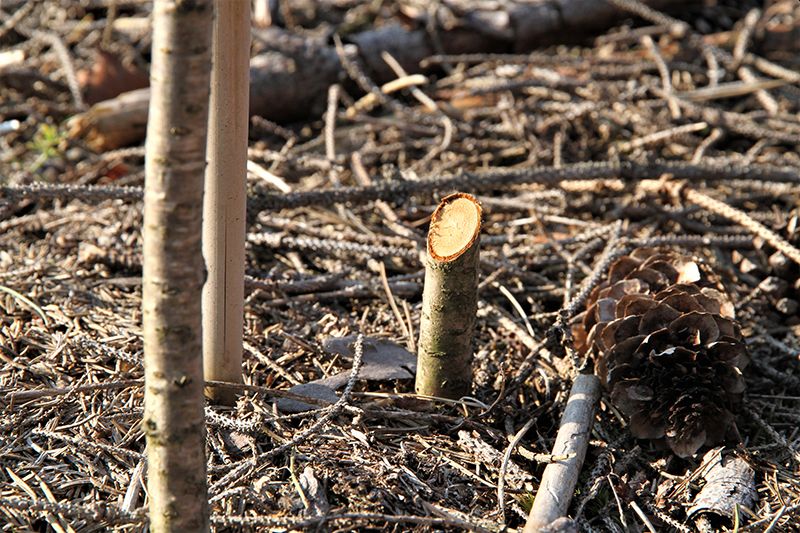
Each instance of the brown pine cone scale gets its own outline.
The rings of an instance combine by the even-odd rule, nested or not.
[[[593,291],[588,300],[586,310],[575,318],[572,329],[577,351],[592,356],[596,373],[609,392],[611,401],[629,420],[631,432],[636,438],[663,440],[677,456],[690,457],[702,447],[738,439],[734,415],[740,408],[745,387],[742,372],[749,360],[731,301],[708,267],[702,263],[668,250],[639,249],[611,265],[607,279]]]

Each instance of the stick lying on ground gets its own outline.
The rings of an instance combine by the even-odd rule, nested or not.
[[[558,519],[565,516],[577,482],[587,449],[596,405],[600,395],[600,383],[595,375],[579,374],[574,381],[551,455],[569,455],[568,459],[548,464],[544,472],[523,533],[533,533],[541,531]]]
[[[416,383],[416,390],[418,394],[456,399],[471,392],[472,335],[477,309],[477,289],[479,266],[479,237],[481,225],[481,208],[474,197],[460,192],[444,198],[432,215],[428,239],[428,255],[423,295]]]

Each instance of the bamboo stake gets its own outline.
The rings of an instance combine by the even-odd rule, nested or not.
[[[154,3],[153,26],[152,98],[147,129],[143,229],[143,321],[145,380],[144,412],[142,426],[147,438],[147,484],[149,500],[150,529],[154,532],[207,531],[209,526],[206,476],[201,324],[201,295],[204,273],[201,243],[202,210],[211,50],[212,0],[196,0],[189,4],[173,0],[158,0]]]
[[[203,290],[203,347],[204,373],[207,380],[241,383],[245,245],[247,140],[248,135],[250,28],[250,2],[229,0],[215,3],[216,11],[213,36],[213,67],[211,82],[208,146],[209,165],[207,169],[203,229],[203,251],[207,263],[208,277]],[[231,405],[236,398],[234,389],[206,388],[206,395],[213,400]]]
[[[565,516],[570,503],[587,450],[595,409],[600,393],[600,383],[596,376],[588,374],[580,374],[575,378],[552,451],[552,456],[565,456],[569,458],[548,464],[545,469],[523,533],[535,533],[544,529],[558,519]]]
[[[457,399],[471,392],[472,337],[477,308],[477,293],[479,266],[479,239],[481,224],[481,208],[476,199],[468,194],[458,193],[445,197],[432,215],[427,243],[428,253],[424,286],[416,382],[417,394]]]

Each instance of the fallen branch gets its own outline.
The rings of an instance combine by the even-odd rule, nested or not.
[[[669,174],[676,180],[713,182],[731,180],[747,180],[800,184],[800,169],[762,164],[738,165],[725,165],[664,160],[642,163],[631,161],[614,162],[608,161],[591,161],[558,166],[535,166],[514,168],[496,167],[476,172],[463,172],[446,176],[427,177],[417,180],[396,179],[373,185],[284,193],[257,193],[248,198],[248,208],[258,212],[310,206],[323,207],[345,202],[363,203],[375,200],[383,200],[400,203],[411,195],[434,192],[445,193],[459,189],[483,191],[515,185],[535,183],[560,187],[571,181],[619,179],[632,183]],[[42,199],[53,198],[65,198],[100,201],[112,198],[134,201],[141,200],[143,192],[139,187],[57,185],[36,183],[30,185],[0,186],[0,194],[16,201],[26,198]]]
[[[325,94],[329,85],[336,82],[342,75],[341,66],[334,49],[317,42],[277,29],[257,31],[257,36],[268,42],[273,50],[253,57],[250,61],[250,114],[281,122],[296,120],[320,113],[324,106]],[[71,137],[82,137],[94,150],[105,151],[140,142],[144,138],[151,89],[146,88],[122,94],[115,98],[95,104],[87,111],[71,119],[69,124]]]
[[[744,212],[689,187],[682,187],[681,192],[682,196],[689,202],[740,225],[756,236],[761,238],[796,263],[800,265],[800,250],[780,236]]]
[[[553,455],[568,455],[568,459],[548,464],[544,471],[534,502],[524,529],[524,533],[535,533],[548,526],[558,519],[565,516],[577,482],[587,449],[596,406],[600,393],[600,381],[595,375],[579,374],[574,381],[552,452]]]

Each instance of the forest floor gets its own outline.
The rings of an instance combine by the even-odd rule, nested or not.
[[[800,266],[779,251],[769,229],[796,254],[800,241],[800,9],[796,1],[726,2],[721,0],[675,12],[687,25],[631,17],[580,44],[498,55],[438,56],[427,63],[426,84],[376,98],[376,105],[348,111],[364,92],[346,79],[332,109],[305,122],[280,125],[253,117],[249,158],[262,170],[250,179],[246,293],[244,385],[235,408],[207,405],[208,475],[212,522],[218,530],[265,529],[521,530],[547,461],[578,363],[545,342],[560,313],[602,276],[609,257],[644,246],[669,246],[704,261],[716,272],[734,304],[749,350],[745,403],[736,420],[741,441],[710,451],[746,461],[757,498],[739,503],[733,517],[689,513],[705,483],[704,453],[684,460],[650,441],[636,441],[606,394],[600,401],[585,463],[570,510],[581,531],[800,531]],[[143,144],[99,152],[71,133],[66,120],[84,109],[85,77],[68,74],[91,67],[101,44],[146,69],[150,35],[113,30],[110,18],[144,19],[151,10],[148,1],[86,2],[3,2],[0,33],[0,137],[0,529],[7,531],[141,531],[146,524],[142,416],[141,251]],[[421,302],[427,222],[440,197],[458,190],[476,195],[484,207],[479,308],[474,344],[474,394],[457,402],[415,398],[412,378]],[[317,36],[404,18],[402,3],[284,2],[278,22]],[[653,181],[678,182],[728,205],[724,210],[667,194]],[[352,336],[367,336],[362,373],[349,396],[340,397],[353,359]],[[761,86],[752,79],[784,82]]]

